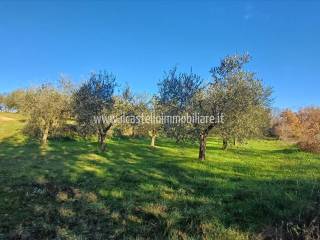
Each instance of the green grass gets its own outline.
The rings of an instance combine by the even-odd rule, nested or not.
[[[108,140],[108,151],[103,154],[97,153],[95,143],[83,141],[50,141],[46,149],[22,136],[23,117],[16,114],[8,114],[0,113],[0,239],[157,239],[247,239],[265,237],[269,230],[288,222],[305,221],[315,214],[320,188],[320,156],[299,151],[293,146],[274,140],[259,140],[224,151],[220,149],[220,143],[215,138],[209,141],[206,162],[197,162],[197,146],[193,144],[177,145],[170,140],[160,139],[156,149],[149,148],[149,139],[132,139]]]

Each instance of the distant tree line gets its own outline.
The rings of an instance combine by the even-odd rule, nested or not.
[[[149,136],[152,148],[156,145],[156,138],[162,135],[174,139],[178,142],[192,141],[199,143],[199,159],[204,161],[206,153],[206,143],[209,135],[221,136],[222,146],[226,150],[230,144],[242,143],[250,138],[263,136],[270,124],[271,100],[271,89],[265,86],[261,80],[252,72],[245,70],[245,66],[250,60],[249,54],[226,56],[217,67],[213,67],[210,71],[212,78],[206,82],[203,78],[192,71],[186,72],[181,72],[175,67],[166,72],[158,83],[158,92],[153,95],[144,95],[134,94],[127,85],[117,94],[118,87],[115,75],[105,71],[96,72],[89,75],[88,80],[77,86],[63,77],[58,85],[44,84],[39,87],[17,90],[0,97],[0,107],[21,112],[27,115],[28,119],[25,128],[25,133],[32,137],[40,140],[43,144],[47,143],[48,138],[58,136],[76,136],[89,138],[95,135],[98,142],[98,149],[102,152],[106,150],[106,140],[108,136]],[[166,115],[180,115],[198,113],[202,115],[210,115],[220,120],[223,115],[223,122],[216,121],[204,124],[198,122],[190,123],[180,123],[174,125],[167,123],[138,124],[134,122],[119,125],[116,121],[94,123],[92,117],[101,115],[119,117],[124,113],[132,116],[147,115],[153,112],[157,112]]]

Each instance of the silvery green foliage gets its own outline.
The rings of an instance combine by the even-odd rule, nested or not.
[[[101,116],[107,114],[111,112],[114,105],[114,95],[113,97],[115,86],[115,77],[113,74],[105,72],[101,72],[97,73],[92,73],[89,79],[81,85],[79,89],[74,92],[73,97],[73,112],[77,121],[80,133],[85,136],[91,135],[95,133],[100,129],[103,129],[107,127],[105,123],[96,124],[94,120],[94,116]]]
[[[31,136],[41,138],[43,143],[47,143],[47,138],[64,125],[67,119],[70,115],[70,106],[69,97],[61,92],[51,84],[44,84],[39,87],[31,89],[26,90],[24,98],[23,105],[21,105],[21,109],[28,117],[27,123],[25,128],[25,132]]]
[[[268,121],[271,90],[263,85],[262,81],[256,78],[255,74],[244,70],[245,64],[249,62],[250,56],[246,54],[240,55],[228,56],[222,60],[219,66],[211,69],[213,81],[204,86],[202,79],[197,75],[193,73],[177,73],[177,69],[174,68],[165,74],[164,78],[159,84],[159,102],[163,107],[165,115],[180,115],[197,113],[203,116],[213,116],[215,121],[206,123],[178,124],[174,125],[170,124],[164,124],[164,129],[167,135],[174,138],[179,141],[200,139],[199,157],[202,161],[205,158],[206,138],[212,130],[219,134],[225,141],[229,141],[234,138],[242,140],[259,134]]]
[[[88,81],[82,84],[78,90],[74,92],[73,99],[73,110],[75,118],[78,124],[78,128],[81,135],[86,136],[90,136],[97,133],[98,141],[98,146],[99,150],[103,152],[105,149],[105,140],[108,132],[113,125],[113,121],[101,121],[97,122],[95,118],[111,115],[113,110],[115,100],[114,97],[114,90],[116,85],[115,81],[115,77],[112,73],[105,72],[92,73]]]
[[[176,67],[174,67],[165,74],[163,79],[158,83],[159,89],[158,103],[162,106],[162,113],[166,116],[182,116],[187,114],[192,115],[196,109],[194,103],[194,98],[200,93],[202,86],[203,81],[201,77],[191,71],[188,73],[179,73]],[[167,123],[163,123],[163,129],[167,136],[174,138],[178,142],[189,140],[194,140],[198,138],[198,133],[197,129],[191,124],[181,123],[177,124]]]
[[[242,141],[248,138],[261,134],[262,130],[268,124],[271,98],[271,89],[264,86],[261,80],[259,80],[253,72],[247,71],[244,68],[245,64],[249,62],[250,56],[246,54],[242,55],[227,56],[225,59],[221,60],[220,66],[216,67],[211,70],[213,81],[208,88],[208,96],[210,101],[215,103],[212,105],[218,106],[223,115],[223,124],[220,124],[216,132],[220,134],[222,138],[228,141],[235,139]]]

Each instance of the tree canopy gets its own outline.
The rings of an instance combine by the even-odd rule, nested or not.
[[[109,122],[101,121],[98,122],[94,120],[95,117],[99,117],[111,114],[113,110],[114,104],[114,91],[116,84],[116,80],[115,76],[111,73],[105,72],[92,73],[89,79],[80,86],[80,88],[76,90],[73,96],[73,102],[72,106],[74,115],[79,127],[81,134],[85,136],[91,135],[95,133],[98,135],[98,146],[100,151],[105,151],[105,139],[108,131],[112,125],[112,121]]]

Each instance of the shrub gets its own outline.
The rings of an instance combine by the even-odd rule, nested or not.
[[[300,148],[306,151],[316,152],[320,152],[320,108],[305,108],[300,111],[299,110],[298,116],[301,122],[301,127],[302,131],[298,144]]]
[[[297,143],[300,149],[305,151],[316,152],[320,152],[320,108],[312,107],[302,108],[298,113],[296,113],[290,110],[286,110],[282,112],[278,121],[274,122],[273,128],[275,129],[275,133],[280,139],[285,140],[293,141]]]

